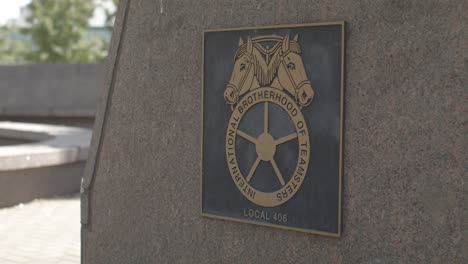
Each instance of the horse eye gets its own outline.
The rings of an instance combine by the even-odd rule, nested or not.
[[[290,63],[289,62],[287,66],[290,70],[294,70],[295,68],[295,64],[291,62]]]
[[[245,68],[245,64],[241,64],[240,67],[240,71],[243,71]]]

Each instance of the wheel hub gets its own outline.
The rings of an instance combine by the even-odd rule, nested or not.
[[[272,136],[268,133],[262,133],[258,138],[256,144],[256,151],[260,159],[264,161],[271,161],[273,158],[275,154],[276,150],[276,145]]]

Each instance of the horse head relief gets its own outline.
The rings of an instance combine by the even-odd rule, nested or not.
[[[283,39],[281,45],[281,62],[278,71],[278,80],[283,87],[290,92],[294,91],[293,95],[300,106],[308,106],[314,97],[314,92],[306,72],[301,55],[301,49],[298,40],[298,35],[296,34],[291,42],[287,34]]]
[[[239,45],[234,58],[234,65],[230,80],[225,90],[224,95],[226,102],[232,106],[236,104],[241,96],[248,91],[261,87],[270,87],[285,90],[292,95],[299,106],[307,106],[312,100],[314,96],[314,91],[307,75],[301,56],[301,49],[298,40],[297,33],[291,41],[288,35],[282,37],[275,35],[269,35],[252,38],[248,37],[245,43],[241,37],[239,40]],[[264,42],[268,44],[273,43],[272,47],[264,46]]]
[[[254,61],[253,54],[253,44],[252,40],[249,36],[246,43],[243,42],[242,38],[239,39],[239,47],[236,53],[234,60],[234,65],[230,80],[228,84],[224,93],[224,97],[227,103],[233,105],[239,100],[239,96],[250,90],[254,79],[254,72],[253,67]]]

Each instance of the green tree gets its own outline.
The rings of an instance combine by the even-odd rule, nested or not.
[[[25,56],[27,49],[27,47],[25,43],[19,40],[16,40],[11,37],[14,34],[19,34],[19,33],[16,27],[9,25],[0,26],[0,63],[5,64],[16,64],[25,62]]]
[[[93,14],[95,6],[93,0],[32,0],[30,4],[26,6],[26,15],[25,20],[29,25],[21,30],[22,33],[30,36],[33,44],[32,49],[25,54],[26,60],[33,62],[54,63],[66,62],[71,63],[88,63],[103,60],[106,56],[107,51],[106,46],[103,40],[95,38],[89,39],[84,38],[85,32],[89,25],[89,20]]]

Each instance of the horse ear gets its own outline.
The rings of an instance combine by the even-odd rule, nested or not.
[[[243,45],[244,43],[242,37],[240,37],[239,40],[239,46]]]
[[[298,40],[298,34],[295,34],[294,38],[293,36],[293,40],[297,42]]]
[[[287,35],[283,38],[282,45],[282,51],[285,52],[289,49],[289,34]]]
[[[251,38],[249,37],[251,36],[247,37],[247,51],[248,53],[252,53],[253,49],[253,44]]]

